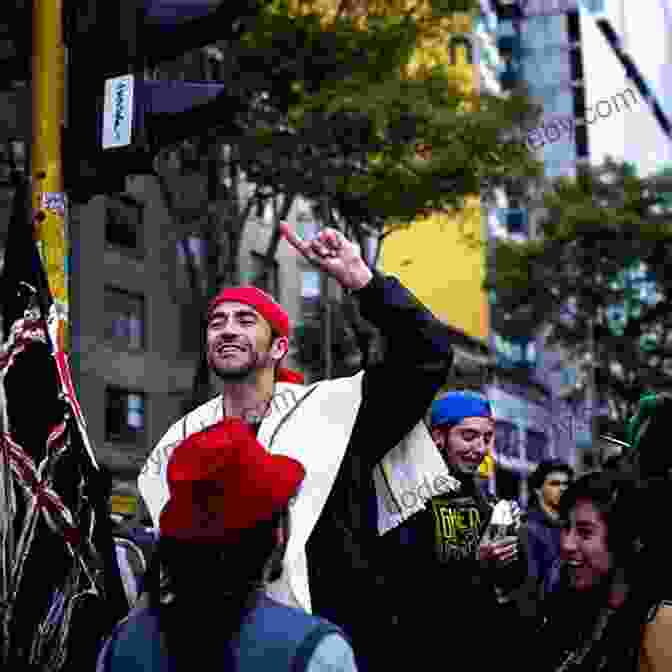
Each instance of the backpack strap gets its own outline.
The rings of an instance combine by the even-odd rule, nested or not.
[[[326,622],[322,622],[317,625],[303,641],[298,648],[292,663],[291,672],[305,672],[309,662],[316,648],[325,637],[332,634],[337,634],[349,641],[341,629],[336,626]]]

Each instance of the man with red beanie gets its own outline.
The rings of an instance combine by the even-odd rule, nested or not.
[[[138,606],[115,630],[99,657],[98,672],[179,672],[197,666],[241,672],[272,670],[276,672],[316,672],[327,669],[337,672],[356,672],[353,650],[341,630],[325,620],[277,602],[265,595],[266,583],[283,571],[281,563],[290,533],[288,506],[306,475],[301,463],[287,456],[269,454],[256,439],[248,424],[237,418],[229,418],[185,439],[172,453],[167,470],[169,499],[160,516],[160,541],[149,575],[149,604]]]
[[[286,312],[268,295],[253,287],[226,288],[213,299],[209,311],[207,350],[209,365],[222,381],[222,393],[176,422],[155,448],[139,478],[139,488],[156,525],[168,498],[166,463],[172,448],[191,434],[229,417],[242,417],[256,430],[258,441],[271,453],[294,457],[306,466],[306,478],[291,508],[292,531],[280,578],[269,586],[269,594],[284,603],[314,612],[341,626],[352,639],[360,668],[367,668],[377,647],[373,638],[381,617],[374,563],[378,529],[373,470],[386,455],[404,445],[396,461],[412,460],[412,468],[403,470],[414,486],[433,479],[444,464],[421,419],[448,374],[452,359],[449,330],[397,280],[369,270],[357,247],[336,230],[326,228],[313,241],[302,241],[286,225],[281,232],[295,249],[357,298],[362,315],[381,331],[387,347],[383,361],[350,377],[322,381],[305,387],[280,365],[288,350],[289,322]]]

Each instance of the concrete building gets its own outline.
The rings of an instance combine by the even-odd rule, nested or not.
[[[197,266],[203,267],[208,250],[206,240],[192,234],[183,239],[166,208],[155,178],[139,176],[128,180],[125,199],[97,197],[74,213],[71,222],[73,253],[72,299],[74,335],[72,354],[81,402],[89,425],[90,436],[102,461],[114,471],[117,491],[129,498],[137,496],[135,479],[149,452],[169,426],[185,412],[202,347],[181,241],[187,240]],[[301,295],[313,300],[320,273],[304,267],[291,247],[280,244],[271,291],[287,309],[294,326],[303,322]],[[240,252],[240,282],[251,282],[259,266],[259,256],[265,253],[272,227],[272,213],[268,210],[248,221]],[[306,203],[297,200],[288,218],[290,222],[300,220],[299,230],[306,232],[313,221]],[[131,507],[134,500],[124,499]]]
[[[202,346],[182,243],[188,244],[198,269],[206,263],[207,242],[197,234],[198,226],[186,231],[167,210],[156,178],[148,176],[127,177],[127,193],[113,197],[96,196],[87,204],[70,210],[72,343],[71,357],[73,373],[92,442],[100,460],[112,470],[115,480],[115,507],[121,512],[135,511],[137,491],[135,481],[148,453],[168,427],[185,412]],[[287,309],[294,325],[301,325],[307,305],[319,298],[320,274],[305,263],[290,246],[280,242],[271,290]],[[273,213],[269,207],[249,220],[240,250],[240,282],[251,282],[259,267],[259,256],[265,253],[271,233]],[[287,218],[305,235],[311,235],[318,225],[308,204],[297,198]],[[4,249],[12,192],[8,186],[0,189],[0,249]],[[199,203],[199,182],[186,180],[182,192],[193,208],[201,207],[207,217],[207,203]],[[16,154],[23,156],[24,143],[19,141]],[[290,350],[289,365],[293,365],[294,348]]]

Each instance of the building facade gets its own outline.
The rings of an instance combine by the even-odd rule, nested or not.
[[[208,252],[206,240],[177,226],[163,199],[156,178],[141,176],[127,179],[127,193],[118,197],[97,196],[73,212],[70,227],[73,250],[73,267],[77,272],[72,275],[73,337],[72,358],[80,399],[88,424],[91,439],[102,462],[113,471],[117,504],[130,514],[138,502],[135,481],[150,451],[168,427],[186,411],[203,346],[186,260],[186,247],[197,269],[203,269]],[[307,279],[293,248],[280,243],[271,290],[288,311],[293,325],[302,323],[301,296],[313,292],[314,278]],[[240,248],[240,282],[251,282],[259,268],[259,256],[265,253],[272,227],[272,212],[263,211],[249,221]],[[287,219],[294,223],[306,207],[297,201]]]
[[[505,95],[516,88],[525,87],[530,96],[543,109],[538,126],[527,134],[526,143],[543,164],[546,179],[575,176],[577,167],[587,160],[588,148],[586,129],[580,28],[576,3],[557,0],[518,2],[499,2],[483,0],[474,33],[481,86],[492,95]],[[491,295],[492,307],[489,344],[496,361],[495,373],[488,390],[497,418],[496,459],[496,486],[498,494],[527,502],[527,478],[541,460],[555,458],[581,468],[580,446],[590,440],[590,424],[582,410],[569,403],[579,383],[579,372],[560,349],[547,347],[542,325],[537,331],[515,339],[505,337],[501,315],[495,310],[496,292]],[[489,241],[504,238],[523,241],[535,236],[537,212],[530,208],[530,200],[503,191],[496,194],[495,202],[482,209]]]

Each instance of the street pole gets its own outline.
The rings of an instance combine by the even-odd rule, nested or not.
[[[36,243],[47,275],[49,287],[54,304],[49,322],[49,330],[55,347],[61,350],[67,350],[69,345],[68,322],[68,245],[66,225],[66,199],[64,191],[61,149],[65,94],[65,52],[63,36],[62,0],[33,0],[32,109],[31,186],[31,205]]]
[[[599,431],[598,430],[597,403],[598,405],[595,370],[596,362],[596,348],[594,334],[594,318],[590,317],[588,321],[588,342],[589,358],[588,387],[590,422],[591,450],[595,458]]]

